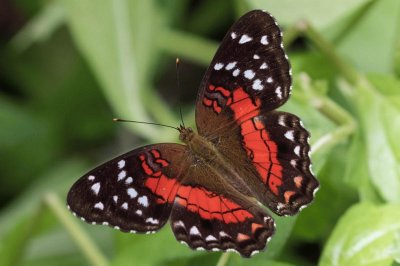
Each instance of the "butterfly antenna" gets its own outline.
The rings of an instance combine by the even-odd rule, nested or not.
[[[180,82],[179,71],[180,59],[178,58],[176,58],[176,71],[177,83],[178,89],[180,92]]]
[[[180,60],[179,58],[176,58],[176,71],[177,83],[178,89],[180,92],[180,76],[179,72]],[[182,124],[182,125],[185,129],[185,125],[184,122],[181,108],[179,108],[180,112],[180,116]]]
[[[165,127],[171,128],[175,129],[179,131],[179,128],[178,127],[174,127],[169,125],[162,124],[150,122],[136,121],[132,120],[128,120],[116,118],[113,118],[113,121],[116,122],[129,122],[141,124],[155,125]]]
[[[183,118],[182,111],[181,107],[179,108],[180,112],[180,116],[183,127],[185,128],[185,126]]]

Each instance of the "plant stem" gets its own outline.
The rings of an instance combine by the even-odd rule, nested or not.
[[[356,123],[352,116],[343,108],[335,102],[326,96],[318,94],[311,86],[309,77],[304,74],[300,76],[300,81],[301,87],[304,92],[303,96],[305,96],[310,102],[312,106],[329,119],[339,126],[333,131],[323,136],[315,142],[312,146],[312,153],[318,152],[322,149],[340,142],[344,139],[348,137],[353,134],[356,128]]]
[[[229,259],[230,253],[226,252],[227,253],[223,253],[220,257],[220,258],[217,263],[216,266],[225,266],[227,263]]]
[[[49,209],[53,212],[61,223],[65,226],[67,230],[80,248],[90,263],[92,265],[101,266],[105,266],[109,264],[107,260],[101,252],[86,233],[86,232],[79,227],[65,207],[60,201],[58,197],[53,193],[47,193],[44,197],[44,202]]]
[[[340,73],[344,76],[347,81],[354,85],[358,83],[360,77],[360,73],[351,65],[346,62],[336,51],[336,48],[312,27],[309,23],[303,21],[297,24],[297,25],[300,30],[304,32],[307,37],[315,44],[317,48],[321,50],[321,52],[325,54],[336,67]]]

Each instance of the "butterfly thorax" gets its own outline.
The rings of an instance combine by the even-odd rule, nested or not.
[[[219,156],[218,157],[219,153],[212,142],[211,142],[202,136],[194,132],[192,128],[188,127],[188,128],[182,126],[179,128],[180,134],[179,139],[186,144],[187,144],[193,155],[197,156],[207,161],[213,161],[218,160]]]

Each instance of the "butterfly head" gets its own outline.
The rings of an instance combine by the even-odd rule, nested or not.
[[[188,127],[187,128],[181,125],[178,129],[180,133],[179,138],[182,142],[187,143],[189,143],[193,138],[195,134],[192,128]]]

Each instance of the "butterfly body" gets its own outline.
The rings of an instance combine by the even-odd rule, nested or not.
[[[240,195],[240,194],[247,195],[254,195],[243,179],[235,170],[235,168],[218,150],[218,141],[213,142],[202,136],[196,133],[190,128],[181,127],[179,130],[180,132],[180,140],[187,145],[186,160],[189,160],[186,164],[193,168],[186,171],[193,171],[191,172],[203,171],[212,173],[215,178],[211,179],[207,174],[203,175],[196,174],[190,178],[187,174],[183,179],[183,181],[188,180],[194,183],[203,184],[217,193],[223,194]],[[228,193],[234,189],[235,193]]]
[[[294,215],[312,201],[319,185],[311,170],[309,136],[298,117],[292,114],[274,110],[287,101],[290,94],[292,80],[290,66],[282,44],[282,33],[271,15],[263,11],[255,10],[246,14],[235,23],[225,37],[201,83],[196,103],[196,124],[198,133],[183,126],[178,127],[180,140],[186,145],[170,143],[154,144],[138,148],[107,162],[84,175],[72,186],[67,198],[68,206],[74,214],[89,223],[109,225],[126,232],[139,233],[152,233],[162,228],[169,220],[176,239],[194,249],[214,251],[235,251],[247,258],[263,249],[275,230],[275,223],[262,204],[278,215]]]

